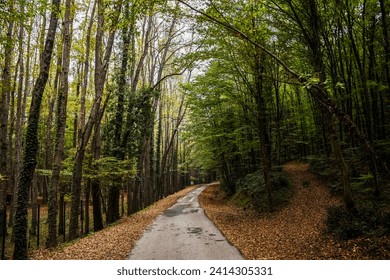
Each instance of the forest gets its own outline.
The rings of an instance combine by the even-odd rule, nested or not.
[[[390,233],[390,171],[390,79],[389,2],[382,0],[130,0],[9,0],[0,2],[0,211],[1,259],[28,259],[30,251],[40,246],[52,248],[115,224],[121,217],[131,215],[191,184],[219,181],[227,197],[239,197],[243,206],[267,212],[278,211],[289,200],[288,179],[281,166],[293,160],[310,163],[310,170],[326,182],[332,194],[342,199],[343,206],[328,208],[328,228],[337,238],[345,240],[361,236],[388,237]]]

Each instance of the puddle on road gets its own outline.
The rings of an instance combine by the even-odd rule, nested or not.
[[[177,216],[183,213],[183,210],[189,207],[189,204],[184,204],[182,205],[178,205],[172,208],[170,208],[163,212],[163,215],[167,217],[172,217]]]
[[[163,212],[163,215],[166,217],[174,217],[180,215],[185,215],[189,214],[198,213],[199,212],[199,208],[195,208],[193,209],[187,210],[188,208],[192,208],[192,205],[190,204],[180,204],[182,205],[178,205],[172,208],[170,208]]]
[[[199,227],[188,227],[187,230],[188,233],[197,234],[201,234],[203,231],[203,229]]]

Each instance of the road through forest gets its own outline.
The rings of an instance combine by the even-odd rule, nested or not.
[[[174,205],[157,217],[151,226],[149,226],[130,254],[129,259],[170,260],[175,259],[179,260],[212,259],[243,259],[242,255],[235,247],[230,244],[215,225],[209,220],[200,206],[198,200],[198,196],[207,186],[200,186],[183,197]]]

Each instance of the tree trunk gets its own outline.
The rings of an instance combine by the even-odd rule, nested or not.
[[[101,195],[99,181],[98,183],[97,179],[93,179],[91,183],[93,206],[93,217],[94,231],[98,231],[103,229],[104,228],[103,221],[101,205]]]
[[[131,40],[131,34],[133,31],[131,26],[126,26],[122,31],[122,56],[121,67],[119,71],[118,84],[118,88],[117,92],[118,96],[117,101],[117,105],[115,115],[114,140],[114,146],[111,154],[119,161],[124,160],[125,156],[125,149],[121,145],[121,141],[123,125],[124,107],[124,97],[127,89],[126,84],[126,77],[128,68],[130,44]],[[108,196],[107,223],[109,224],[118,220],[120,216],[119,213],[119,195],[122,184],[120,179],[118,177],[118,180],[114,181],[110,187]],[[124,15],[127,19],[130,17],[129,10],[129,3],[126,3],[124,10]]]
[[[51,15],[50,22],[46,39],[44,51],[42,54],[40,65],[40,71],[32,92],[32,98],[25,140],[25,146],[23,158],[23,165],[20,172],[17,202],[17,206],[15,220],[15,244],[13,256],[14,259],[27,259],[28,255],[27,250],[27,223],[28,191],[31,184],[36,164],[36,157],[38,149],[38,141],[37,136],[39,120],[40,108],[44,89],[47,82],[53,50],[57,25],[58,19],[57,17],[59,12],[60,0],[53,0],[52,4],[53,8]]]
[[[323,57],[320,34],[322,34],[322,28],[317,9],[317,6],[315,2],[309,2],[309,8],[308,6],[310,29],[305,34],[311,34],[306,36],[306,40],[311,51],[312,56],[311,60],[314,70],[319,76],[319,84],[314,88],[308,91],[314,96],[319,96],[326,92],[324,86],[326,79],[325,67],[323,61]],[[347,209],[351,211],[354,209],[354,205],[351,188],[349,181],[349,170],[344,158],[336,132],[334,121],[332,116],[332,112],[328,109],[323,108],[322,111],[326,110],[325,117],[323,120],[329,134],[329,138],[336,161],[341,171],[341,180],[343,185],[344,195],[344,201]]]
[[[101,201],[100,197],[101,193],[100,188],[100,183],[98,178],[93,178],[91,183],[92,185],[93,208],[93,210],[94,232],[103,229],[103,220],[101,206]],[[92,149],[93,157],[95,161],[99,159],[100,158],[101,150],[100,124],[99,125],[95,127],[94,136],[92,142]],[[98,172],[99,170],[98,166],[96,171]]]
[[[72,240],[76,238],[79,234],[79,226],[78,221],[80,202],[81,187],[82,177],[83,161],[85,154],[85,150],[93,130],[93,126],[100,122],[99,113],[100,115],[100,109],[107,73],[115,36],[115,29],[112,30],[106,42],[106,49],[103,57],[102,51],[104,30],[103,31],[104,23],[104,1],[100,0],[97,0],[98,14],[98,22],[96,35],[95,52],[95,74],[94,78],[95,88],[95,97],[87,123],[81,137],[81,141],[77,149],[74,165],[72,180],[72,199],[69,232],[69,239]],[[114,22],[119,18],[120,10],[118,10]]]
[[[57,97],[56,120],[55,152],[53,164],[53,171],[51,183],[49,190],[48,215],[48,235],[46,243],[46,247],[55,247],[57,244],[57,190],[59,189],[60,181],[60,174],[62,167],[63,152],[65,140],[65,133],[67,113],[67,101],[69,86],[68,78],[70,62],[71,36],[71,25],[73,20],[71,17],[71,8],[72,0],[66,0],[65,5],[65,19],[63,25],[63,45],[59,92]]]
[[[0,175],[5,178],[0,178],[0,217],[4,216],[6,205],[6,197],[8,192],[7,187],[9,179],[9,162],[7,157],[8,153],[8,144],[7,138],[9,110],[9,104],[11,88],[11,68],[13,45],[12,33],[13,33],[14,22],[11,20],[8,24],[6,39],[6,43],[4,49],[4,67],[2,72],[0,104],[0,155],[1,153],[0,162]],[[1,218],[0,225],[0,236],[2,236],[4,231],[7,227],[7,223]],[[13,3],[8,11],[14,12]]]
[[[264,68],[263,64],[265,60],[264,54],[261,53],[256,50],[254,69],[253,67],[255,85],[254,86],[254,95],[256,102],[258,118],[257,117],[258,125],[258,132],[260,140],[260,151],[262,162],[262,169],[267,195],[268,196],[269,210],[273,212],[273,205],[271,187],[271,182],[270,173],[271,169],[270,146],[270,140],[267,127],[267,111],[265,97],[265,93],[263,89],[263,76]]]
[[[22,146],[22,135],[23,123],[22,114],[24,113],[23,102],[23,89],[25,69],[24,68],[24,57],[23,46],[24,32],[24,28],[22,25],[19,30],[19,39],[18,37],[19,45],[19,75],[17,96],[16,113],[15,136],[15,152],[13,176],[12,197],[10,211],[9,226],[14,226],[14,215],[15,203],[17,191],[17,177],[19,173],[20,167],[21,156]],[[21,13],[24,13],[24,7],[21,7]]]
[[[388,87],[387,92],[389,92],[390,90],[390,45],[389,34],[388,23],[387,18],[388,20],[386,8],[384,0],[379,0],[381,12],[382,28],[383,38],[385,57],[384,69]]]

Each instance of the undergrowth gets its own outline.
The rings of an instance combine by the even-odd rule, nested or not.
[[[339,240],[348,240],[362,237],[363,238],[390,236],[390,196],[389,183],[383,178],[379,181],[383,191],[379,198],[373,195],[373,178],[366,166],[356,155],[347,159],[350,167],[350,180],[355,206],[355,211],[347,211],[344,205],[337,207],[328,208],[327,231]],[[342,197],[343,193],[343,187],[340,181],[341,176],[339,169],[333,161],[325,158],[316,157],[309,159],[312,172],[322,178],[327,184],[332,194]]]
[[[249,208],[254,209],[259,212],[265,212],[270,211],[268,195],[265,185],[264,178],[261,170],[247,175],[237,181],[237,193],[232,197],[232,201],[242,208],[247,209]],[[273,210],[277,210],[282,208],[287,205],[291,198],[294,190],[290,186],[290,182],[288,176],[281,170],[275,170],[271,172],[271,191]]]

